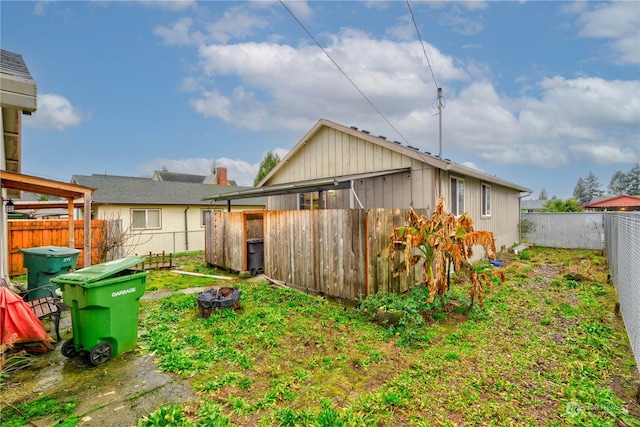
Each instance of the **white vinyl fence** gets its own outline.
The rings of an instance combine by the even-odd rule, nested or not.
[[[605,221],[606,251],[611,279],[617,291],[620,308],[632,349],[636,360],[637,366],[640,367],[640,212],[606,212],[604,216]]]
[[[528,243],[538,246],[568,248],[595,249],[604,249],[604,225],[603,212],[558,213],[554,212],[542,212],[538,213],[522,213],[522,237]]]

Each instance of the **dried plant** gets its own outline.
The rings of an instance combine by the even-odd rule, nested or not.
[[[138,231],[134,231],[130,226],[124,229],[122,219],[118,216],[113,216],[104,220],[101,224],[98,236],[94,238],[93,245],[97,253],[100,262],[108,261],[124,257],[134,253],[138,245],[146,243],[151,240],[152,236]]]
[[[392,262],[394,277],[400,274],[403,269],[408,276],[411,267],[422,261],[423,273],[420,285],[426,285],[430,292],[430,302],[434,299],[436,294],[442,298],[450,286],[450,275],[452,270],[466,273],[471,284],[470,288],[471,306],[477,299],[482,306],[484,288],[490,284],[491,276],[485,269],[478,273],[469,262],[473,255],[473,246],[483,246],[486,255],[496,260],[496,248],[493,233],[486,231],[474,231],[472,217],[467,212],[457,218],[445,209],[444,197],[440,197],[430,219],[423,215],[419,217],[411,208],[406,219],[406,225],[395,229],[391,235],[390,252],[390,259],[394,261],[398,253],[404,254],[404,259],[397,270]],[[497,276],[504,280],[504,274],[497,271]],[[415,255],[416,249],[420,255]]]

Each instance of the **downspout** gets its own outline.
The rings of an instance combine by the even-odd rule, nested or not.
[[[187,211],[188,211],[190,207],[188,204],[186,208],[184,211],[185,232],[185,244],[186,252],[190,251],[189,250],[188,233],[188,218]]]
[[[8,216],[5,212],[4,201],[6,194],[5,190],[2,188],[1,181],[2,177],[0,175],[0,193],[2,197],[2,203],[0,203],[0,279],[8,277],[9,271],[9,257],[8,234]],[[0,137],[4,139],[0,146],[0,170],[6,170],[4,137],[3,118],[3,108],[0,106]]]

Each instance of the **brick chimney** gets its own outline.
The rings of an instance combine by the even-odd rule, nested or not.
[[[218,167],[217,170],[217,184],[226,186],[229,185],[227,177],[227,168],[225,167]]]

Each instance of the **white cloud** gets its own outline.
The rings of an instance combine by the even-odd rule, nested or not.
[[[603,3],[595,2],[592,9],[573,9],[578,15],[578,22],[581,26],[580,35],[584,37],[610,40],[609,46],[616,62],[623,64],[640,64],[640,38],[638,33],[640,26],[640,8],[637,1],[615,1]]]
[[[257,130],[283,128],[303,133],[320,117],[350,117],[350,121],[362,117],[369,117],[376,112],[322,51],[315,46],[303,44],[296,47],[272,43],[241,43],[230,45],[211,44],[200,48],[201,68],[209,84],[223,76],[235,76],[240,82],[234,89],[223,93],[221,88],[209,89],[191,99],[191,105],[200,113],[207,117],[215,117],[235,125]],[[362,32],[348,29],[332,37],[326,49],[360,90],[387,114],[400,118],[410,113],[417,103],[422,103],[435,92],[424,57],[416,41],[397,43],[386,40],[377,40]],[[443,81],[467,80],[467,74],[455,64],[453,58],[444,55],[427,43],[426,48],[433,68]]]
[[[216,21],[206,26],[207,33],[214,42],[222,43],[226,43],[231,39],[243,39],[254,34],[254,29],[262,29],[268,27],[269,23],[266,19],[259,15],[251,13],[251,9],[241,8],[231,8],[224,12],[223,16]]]
[[[296,1],[285,1],[284,3],[288,9],[290,9],[295,15],[299,19],[304,21],[309,19],[313,17],[313,12],[307,1],[294,0]]]
[[[182,11],[188,9],[195,8],[197,4],[196,5],[196,0],[170,0],[166,1],[158,0],[139,0],[139,2],[145,5],[150,7],[154,7],[166,10],[173,11]]]
[[[92,115],[82,113],[78,108],[71,105],[70,101],[61,95],[44,93],[38,95],[36,112],[29,116],[25,116],[24,122],[25,126],[40,129],[52,129],[61,131],[71,127],[78,126],[81,122],[90,120]]]
[[[278,147],[273,149],[265,150],[262,157],[258,163],[252,164],[243,160],[233,159],[223,157],[215,159],[207,158],[172,159],[162,158],[153,159],[137,166],[136,170],[144,176],[152,176],[153,172],[166,168],[168,171],[178,173],[185,173],[197,175],[210,175],[213,164],[217,167],[226,167],[228,172],[228,179],[234,181],[241,186],[253,186],[253,182],[258,173],[260,164],[265,155],[270,151],[283,159],[290,150]]]
[[[289,131],[293,143],[321,117],[347,125],[354,125],[394,139],[407,139],[409,144],[437,154],[439,133],[438,109],[432,108],[437,95],[419,43],[401,30],[402,25],[410,26],[406,16],[386,33],[393,34],[394,40],[376,38],[363,31],[345,28],[334,34],[324,34],[324,48],[351,79],[402,134],[398,136],[319,48],[308,41],[295,45],[274,42],[204,43],[199,46],[198,72],[184,79],[183,87],[193,93],[190,104],[202,116],[216,119],[240,128],[256,131]],[[424,44],[440,87],[444,88],[446,107],[443,112],[443,155],[458,161],[468,160],[471,155],[496,163],[530,164],[547,168],[594,161],[607,164],[636,162],[640,155],[639,81],[604,80],[586,75],[573,79],[541,72],[550,76],[536,82],[526,76],[527,90],[520,95],[506,95],[498,92],[493,83],[496,73],[487,63],[447,56],[430,44]],[[588,7],[571,11],[586,16]],[[221,30],[221,34],[230,35],[229,31]]]
[[[153,33],[161,38],[167,45],[182,45],[189,44],[198,39],[197,35],[192,35],[191,33],[192,19],[188,18],[181,18],[170,27],[162,26],[158,26],[154,28]]]

